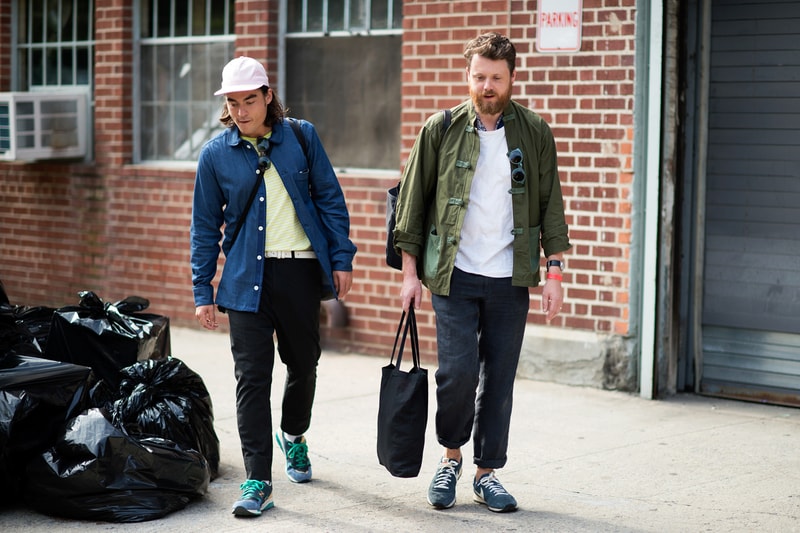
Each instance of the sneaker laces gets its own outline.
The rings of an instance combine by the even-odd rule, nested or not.
[[[455,468],[455,465],[449,460],[445,462],[443,461],[436,473],[433,484],[433,489],[447,489],[452,481],[457,477]]]
[[[248,479],[239,486],[242,491],[242,500],[251,499],[263,499],[266,487],[266,483],[258,480]]]
[[[307,470],[310,463],[308,456],[308,447],[306,442],[292,443],[287,443],[287,447],[286,454],[293,467],[298,470]]]
[[[478,481],[478,484],[491,493],[496,496],[505,495],[509,495],[509,494],[502,485],[496,477],[493,471],[491,473],[485,476]]]

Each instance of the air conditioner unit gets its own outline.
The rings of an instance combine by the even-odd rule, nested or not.
[[[88,109],[89,93],[88,88],[74,89],[65,89],[59,88],[50,91],[18,92],[0,92],[0,159],[11,160],[28,160],[76,158],[86,157],[88,141]]]

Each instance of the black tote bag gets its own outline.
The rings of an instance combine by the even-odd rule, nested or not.
[[[419,355],[419,342],[413,305],[401,316],[389,365],[382,368],[379,401],[377,436],[377,453],[379,461],[394,477],[416,477],[420,471],[423,453],[428,411],[428,395],[427,370],[420,366]],[[407,337],[410,341],[413,363],[413,367],[407,372],[399,370]]]

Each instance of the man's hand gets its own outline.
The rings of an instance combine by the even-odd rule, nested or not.
[[[339,298],[343,298],[351,290],[353,277],[351,271],[333,271],[334,287]]]
[[[218,324],[215,315],[215,308],[213,304],[209,305],[196,306],[196,316],[201,326],[206,329],[213,330],[217,329],[219,325]]]
[[[413,301],[416,310],[420,308],[422,295],[421,283],[417,275],[417,257],[412,255],[402,250],[402,261],[403,283],[401,290],[401,295],[402,309],[407,312]]]
[[[542,310],[546,315],[546,322],[548,323],[560,312],[563,302],[563,289],[560,280],[551,279],[547,279],[542,292]]]

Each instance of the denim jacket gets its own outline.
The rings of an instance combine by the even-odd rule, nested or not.
[[[194,300],[196,306],[217,303],[221,308],[250,312],[258,311],[265,261],[266,192],[262,174],[256,174],[258,155],[251,143],[241,138],[237,127],[231,127],[208,141],[201,151],[196,172],[191,229],[191,260]],[[286,119],[272,127],[270,159],[278,172],[294,205],[298,218],[308,237],[323,271],[322,288],[323,299],[335,297],[332,271],[351,271],[356,247],[349,238],[349,216],[341,187],[313,125],[305,121],[299,121],[308,149],[307,160]],[[215,300],[212,282],[216,274],[220,249],[225,254],[225,262]],[[243,213],[256,179],[261,181],[251,208]],[[239,222],[243,226],[232,248],[229,241]]]
[[[442,137],[442,113],[437,113],[429,118],[417,138],[404,170],[396,209],[395,248],[405,251],[418,258],[418,276],[433,294],[448,295],[462,228],[479,153],[480,141],[475,125],[476,113],[470,100],[452,108],[451,126]],[[521,148],[524,157],[522,164],[526,174],[524,185],[513,185],[509,180],[514,226],[512,284],[516,286],[537,286],[540,280],[540,248],[548,256],[567,250],[570,246],[558,173],[555,142],[549,126],[539,115],[512,100],[502,113],[508,149]]]

